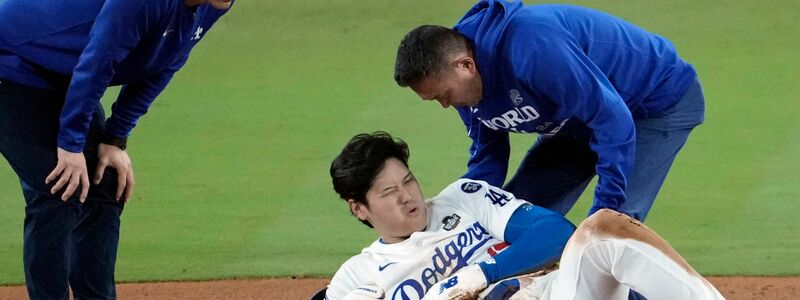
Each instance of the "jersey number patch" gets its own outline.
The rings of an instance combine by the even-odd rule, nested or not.
[[[492,204],[501,206],[501,207],[505,205],[511,200],[506,194],[497,192],[493,189],[489,189],[489,192],[485,194],[485,197],[490,200]]]

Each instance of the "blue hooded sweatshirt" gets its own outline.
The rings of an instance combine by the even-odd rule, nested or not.
[[[592,9],[563,5],[544,5],[524,6],[521,1],[484,0],[475,5],[453,28],[473,42],[476,60],[483,86],[482,100],[475,107],[456,107],[472,139],[468,169],[464,177],[484,180],[499,187],[505,181],[510,148],[507,132],[534,133],[545,135],[584,133],[574,135],[588,138],[591,149],[599,155],[596,170],[599,180],[590,214],[602,208],[618,209],[625,200],[626,179],[632,169],[635,151],[635,120],[645,118],[672,106],[685,94],[696,75],[695,70],[678,56],[673,45],[664,38],[648,32],[621,19]]]
[[[85,141],[92,115],[107,87],[111,85],[124,85],[112,109],[112,114],[106,125],[106,134],[118,137],[127,137],[139,119],[170,80],[175,72],[184,65],[192,48],[226,11],[213,8],[209,3],[192,8],[186,7],[183,0],[88,0],[74,1],[54,0],[0,0],[0,54],[0,78],[21,84],[44,89],[66,90],[65,102],[61,114],[57,145],[70,152],[81,152],[85,145]]]

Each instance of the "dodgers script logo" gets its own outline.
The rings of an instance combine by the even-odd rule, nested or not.
[[[476,222],[455,236],[447,243],[438,245],[431,257],[431,263],[417,275],[405,280],[395,287],[391,299],[404,300],[409,300],[422,299],[426,292],[437,282],[446,278],[467,265],[468,262],[492,237],[480,223]]]

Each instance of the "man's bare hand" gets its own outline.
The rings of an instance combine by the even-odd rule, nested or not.
[[[82,204],[87,196],[89,188],[89,183],[86,162],[83,153],[76,153],[70,152],[58,147],[57,152],[58,161],[57,165],[54,169],[46,178],[45,183],[48,184],[55,181],[55,183],[51,189],[51,193],[55,194],[63,188],[65,188],[61,198],[62,201],[66,201],[80,187],[81,191],[79,200]]]
[[[127,201],[131,197],[135,183],[134,179],[134,175],[131,162],[127,152],[115,146],[106,144],[100,143],[98,147],[98,163],[94,178],[94,184],[100,184],[106,167],[111,167],[117,170],[117,183],[116,200]]]

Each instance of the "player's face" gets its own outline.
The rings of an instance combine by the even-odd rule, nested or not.
[[[399,159],[392,158],[385,160],[383,168],[377,175],[366,195],[368,206],[350,201],[351,208],[356,216],[363,220],[369,221],[381,236],[385,243],[394,243],[402,241],[409,237],[412,233],[424,230],[427,224],[427,208],[418,183],[408,168]]]
[[[426,77],[418,83],[410,87],[424,100],[435,100],[439,102],[443,108],[447,108],[452,105],[461,107],[474,106],[478,104],[482,97],[482,82],[474,60],[466,54],[462,54],[455,57],[451,63],[450,68],[438,74],[431,75]]]

